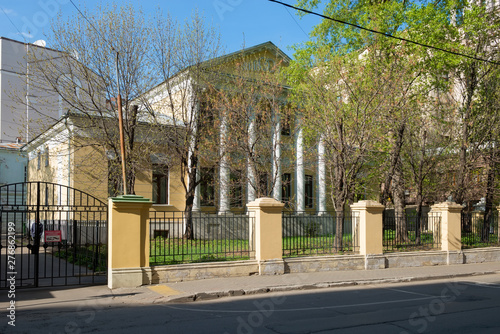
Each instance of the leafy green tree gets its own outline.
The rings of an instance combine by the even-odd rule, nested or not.
[[[480,88],[496,65],[477,59],[498,60],[498,49],[495,44],[498,39],[498,10],[492,10],[491,4],[479,5],[473,1],[454,0],[450,1],[359,1],[349,2],[339,1],[299,0],[298,5],[310,9],[322,9],[325,15],[384,33],[436,47],[431,48],[397,40],[329,20],[323,20],[311,33],[312,40],[297,49],[297,59],[312,59],[316,48],[322,46],[341,55],[347,55],[355,51],[373,48],[384,50],[396,48],[408,57],[420,59],[414,65],[414,71],[421,74],[419,85],[425,84],[429,93],[429,104],[433,101],[446,106],[447,110],[452,113],[456,126],[451,136],[454,141],[458,153],[454,164],[456,172],[454,189],[448,189],[456,202],[463,203],[469,201],[473,195],[470,175],[482,153],[486,137],[480,126],[485,110],[473,110],[475,101],[479,98]],[[400,156],[398,148],[404,141],[405,124],[400,122],[394,133],[402,135],[394,140],[395,145],[389,150],[391,163],[387,174],[382,200],[387,197],[388,185],[397,174]],[[470,57],[440,51],[435,48],[450,50]]]
[[[359,54],[351,54],[343,56],[330,55],[328,48],[318,52],[313,66],[307,67],[298,62],[292,65],[291,72],[291,78],[294,85],[294,96],[296,103],[300,106],[304,136],[307,146],[313,147],[321,141],[325,148],[325,163],[328,176],[332,183],[331,199],[337,216],[335,243],[337,249],[342,249],[343,220],[345,206],[348,200],[354,192],[361,170],[370,159],[369,157],[374,148],[377,134],[373,129],[377,127],[384,106],[385,98],[384,89],[387,88],[382,78],[379,83],[365,78],[374,77],[376,69],[366,65],[358,58]]]

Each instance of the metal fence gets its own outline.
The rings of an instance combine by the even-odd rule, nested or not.
[[[282,227],[283,257],[294,257],[303,256],[324,255],[342,253],[352,253],[359,252],[359,244],[357,236],[359,218],[357,214],[351,213],[338,214],[334,212],[319,212],[314,214],[310,214],[306,212],[284,212],[282,218]],[[337,238],[336,233],[337,223],[342,224],[342,235]]]
[[[500,245],[499,239],[498,218],[498,212],[492,212],[489,218],[485,220],[484,212],[468,212],[470,213],[463,212],[461,215],[462,237],[462,248],[468,248],[483,247],[496,246]]]
[[[385,252],[421,250],[428,250],[440,248],[441,244],[440,227],[441,219],[441,215],[437,213],[431,213],[421,216],[419,221],[415,214],[399,215],[393,215],[385,213],[383,220],[383,247]]]
[[[193,211],[191,221],[194,234],[192,239],[183,238],[189,222],[184,212],[164,212],[150,211],[149,219],[150,229],[150,265],[204,262],[249,259],[253,250],[252,246],[254,218],[245,214],[209,214]]]
[[[107,204],[87,193],[62,185],[44,182],[25,182],[0,186],[0,287],[8,287],[9,272],[16,272],[16,287],[29,287],[105,283],[107,276],[107,230],[108,208]],[[8,270],[8,263],[15,263],[15,270]],[[7,240],[13,247],[7,249]]]

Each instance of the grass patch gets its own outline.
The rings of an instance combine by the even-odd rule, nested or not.
[[[397,241],[397,235],[395,230],[383,230],[383,246],[385,252],[398,251],[407,251],[426,250],[430,250],[434,249],[439,246],[439,240],[434,241],[434,237],[432,233],[428,232],[422,232],[420,235],[420,243],[416,243],[416,231],[408,231],[407,234],[408,240],[404,242],[402,241]]]
[[[462,244],[462,248],[475,248],[488,247],[497,246],[499,245],[498,234],[489,234],[489,237],[487,241],[483,241],[481,236],[480,234],[472,233],[468,233],[466,234],[462,234],[461,240]]]
[[[170,238],[158,237],[150,241],[150,265],[169,264],[194,263],[209,262],[224,261],[249,260],[249,247],[248,240],[233,239],[217,240],[187,240],[180,238]]]
[[[87,268],[95,272],[103,272],[107,271],[107,245],[90,245],[88,246],[81,246],[76,248],[76,250],[72,247],[57,251],[53,253],[54,256],[63,259],[68,262],[73,264],[82,266]]]
[[[350,234],[345,234],[343,237],[342,247],[340,248],[335,246],[335,235],[313,236],[305,236],[283,237],[283,257],[295,257],[315,255],[329,255],[336,254],[351,253],[356,250],[353,244],[352,238]]]

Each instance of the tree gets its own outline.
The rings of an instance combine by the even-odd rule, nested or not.
[[[194,11],[191,20],[185,22],[183,26],[177,26],[175,22],[160,15],[156,16],[151,42],[154,53],[152,65],[158,69],[162,83],[140,98],[141,104],[155,124],[162,125],[166,123],[174,124],[173,133],[164,133],[168,138],[167,148],[170,159],[180,164],[180,178],[185,191],[186,203],[185,207],[186,229],[184,237],[188,239],[194,238],[192,220],[192,212],[196,188],[204,181],[204,175],[200,171],[201,164],[212,168],[218,165],[219,161],[217,154],[217,141],[214,141],[215,131],[219,125],[219,121],[213,113],[207,102],[208,97],[206,91],[217,78],[215,69],[223,49],[218,31],[214,28],[206,25],[203,18],[198,11]]]
[[[259,197],[272,196],[277,199],[281,199],[281,186],[282,170],[291,167],[285,162],[290,160],[293,150],[286,150],[283,155],[281,147],[285,143],[281,135],[288,130],[287,135],[292,135],[290,120],[294,117],[287,101],[287,90],[284,85],[284,80],[281,74],[281,68],[285,65],[278,55],[270,55],[278,60],[266,63],[260,68],[256,69],[251,66],[255,59],[245,54],[244,50],[230,61],[233,66],[218,69],[219,78],[211,88],[210,103],[213,109],[217,111],[221,124],[219,136],[220,145],[219,158],[221,162],[222,176],[227,178],[223,183],[228,183],[229,174],[233,174],[232,189],[239,189],[248,188],[249,198],[254,199]],[[244,192],[237,192],[242,196]]]
[[[85,19],[78,15],[66,19],[60,16],[52,23],[50,45],[61,52],[60,57],[40,57],[36,54],[31,55],[30,63],[36,70],[32,81],[48,96],[58,96],[56,103],[61,115],[72,115],[80,119],[78,126],[80,132],[86,134],[78,141],[73,141],[76,150],[99,146],[111,157],[109,178],[115,193],[121,186],[121,177],[120,169],[113,167],[120,164],[121,158],[118,130],[117,93],[121,93],[123,103],[126,176],[127,187],[130,194],[134,194],[136,174],[147,162],[149,147],[148,139],[155,135],[150,129],[141,125],[141,112],[134,102],[135,98],[149,90],[158,80],[149,61],[152,50],[148,39],[151,31],[141,10],[128,5],[120,6],[114,4],[98,8],[94,11],[84,11]],[[90,174],[92,169],[93,158],[88,163]],[[108,165],[97,167],[94,163],[94,168],[108,169]]]
[[[345,55],[372,47],[384,50],[397,46],[406,57],[419,58],[413,70],[422,74],[423,79],[418,85],[425,84],[429,92],[437,92],[440,96],[433,95],[428,97],[449,106],[454,105],[452,109],[454,120],[457,126],[452,135],[459,153],[455,165],[455,186],[452,191],[454,200],[460,203],[468,202],[473,196],[471,180],[470,176],[483,152],[482,148],[486,139],[479,123],[484,119],[485,110],[479,111],[473,107],[479,96],[480,88],[485,82],[495,65],[480,60],[440,51],[411,43],[397,42],[393,39],[328,20],[323,20],[311,33],[312,41],[297,50],[297,55],[312,55],[318,46],[326,46],[332,51]],[[297,5],[312,9],[322,7],[325,15],[384,33],[400,37],[478,58],[493,60],[498,59],[498,14],[494,7],[489,5],[480,6],[474,1],[442,1],[438,3],[431,1],[363,1],[346,2],[337,1],[300,0]],[[392,165],[387,176],[382,198],[387,197],[389,178],[398,180],[399,148],[403,142],[402,135],[395,140],[391,156]],[[405,126],[402,122],[394,133],[403,135]]]
[[[386,96],[378,101],[377,110],[380,115],[371,117],[378,117],[373,130],[373,138],[377,140],[376,150],[388,153],[372,157],[378,159],[382,158],[382,165],[385,172],[383,177],[378,176],[382,185],[379,199],[384,205],[390,197],[395,205],[398,239],[406,239],[406,226],[404,217],[405,189],[401,151],[406,136],[406,132],[413,110],[408,107],[417,95],[414,86],[422,72],[414,68],[417,57],[410,57],[405,52],[404,45],[372,33],[360,30],[325,19],[317,25],[311,34],[313,40],[298,50],[296,56],[310,60],[321,57],[314,51],[320,46],[342,57],[353,58],[353,54],[363,53],[362,63],[364,76],[361,80],[370,81],[367,85],[378,86],[381,94]],[[405,25],[405,14],[410,8],[406,1],[377,2],[357,1],[348,3],[340,1],[325,1],[323,13],[328,16],[372,29],[391,34],[400,32]],[[320,1],[301,0],[297,4],[313,10],[320,5]],[[373,92],[364,90],[365,96],[357,96],[354,98],[369,101]],[[346,63],[346,67],[358,67],[351,62]],[[353,59],[354,63],[361,61]],[[353,197],[351,193],[348,197]]]
[[[33,64],[38,64],[38,85],[48,93],[60,96],[60,103],[66,111],[86,121],[78,125],[84,128],[88,135],[77,145],[101,147],[111,159],[108,166],[100,166],[108,172],[112,190],[116,193],[120,192],[120,152],[116,96],[120,91],[123,104],[127,192],[134,195],[137,173],[151,169],[151,154],[163,153],[160,158],[170,166],[180,166],[179,176],[186,192],[187,238],[193,238],[191,214],[195,188],[201,181],[198,177],[198,162],[205,157],[200,152],[209,152],[202,146],[210,144],[206,133],[211,131],[205,114],[201,113],[199,108],[206,83],[212,79],[207,70],[212,64],[205,61],[218,57],[222,51],[219,35],[214,28],[206,25],[202,16],[197,11],[182,25],[165,15],[159,10],[151,17],[146,17],[140,8],[127,4],[113,4],[100,7],[93,11],[84,10],[83,14],[68,18],[58,17],[52,27],[52,47],[63,52],[60,58],[33,60]]]
[[[331,199],[337,216],[335,243],[337,249],[342,249],[343,221],[345,205],[353,193],[359,181],[360,172],[371,159],[370,157],[376,147],[374,143],[379,135],[376,130],[380,125],[380,117],[386,105],[386,97],[385,90],[390,88],[379,69],[364,62],[362,54],[332,55],[328,49],[323,49],[313,56],[315,61],[311,67],[306,67],[298,61],[292,68],[295,87],[294,96],[303,113],[302,120],[306,140],[310,146],[318,145],[321,141],[325,148],[325,162],[329,178],[332,183]],[[366,78],[377,78],[372,80]]]
[[[499,95],[500,82],[499,71],[495,67],[483,81],[483,83],[479,89],[478,99],[474,105],[473,110],[478,112],[483,119],[478,124],[477,132],[483,134],[484,140],[481,148],[482,154],[481,162],[485,170],[483,178],[486,178],[484,195],[485,203],[484,223],[480,232],[482,242],[489,242],[490,227],[493,220],[493,202],[497,199],[499,194],[497,189],[500,158],[498,145],[500,140],[499,134],[500,130]]]

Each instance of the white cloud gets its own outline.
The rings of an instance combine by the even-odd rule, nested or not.
[[[0,8],[6,15],[17,16],[17,14],[14,10],[2,7]]]
[[[17,35],[21,35],[25,38],[32,38],[35,36],[29,33],[23,32],[20,33],[17,33]]]

